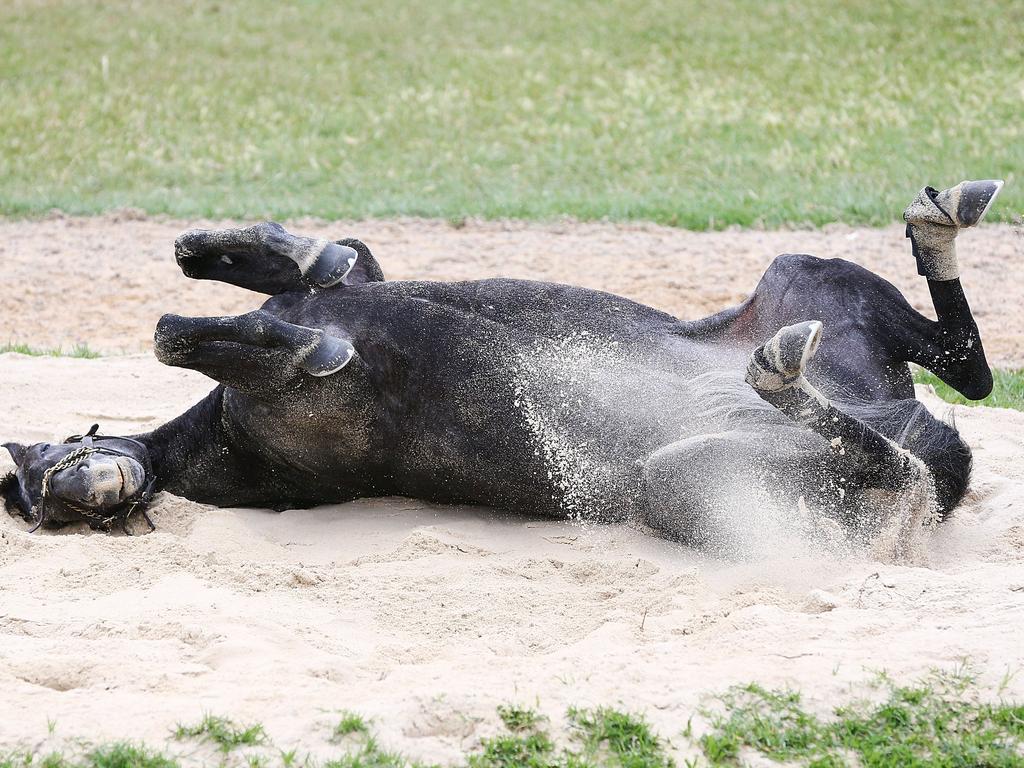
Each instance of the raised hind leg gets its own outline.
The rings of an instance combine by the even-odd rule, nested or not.
[[[197,370],[233,388],[258,396],[273,395],[291,386],[302,376],[324,377],[339,371],[351,361],[357,352],[349,341],[326,333],[322,330],[287,323],[262,309],[239,316],[200,318],[190,318],[165,314],[158,323],[155,335],[156,357],[165,364]]]
[[[178,237],[175,243],[176,260],[186,276],[198,279],[218,280],[269,295],[383,280],[383,272],[365,244],[353,239],[340,240],[335,242],[293,235],[275,222],[265,222],[248,228],[216,230],[191,230]]]
[[[821,338],[822,324],[814,320],[783,328],[751,355],[746,380],[761,397],[795,422],[828,441],[833,451],[833,462],[837,475],[851,486],[863,486],[897,491],[923,481],[924,465],[907,451],[863,421],[842,411],[817,390],[803,375],[807,365],[815,353]]]
[[[926,277],[937,319],[934,323],[923,318],[906,338],[903,353],[906,359],[930,370],[969,399],[981,399],[992,391],[992,378],[978,330],[959,279],[959,270],[954,241],[960,230],[978,224],[991,206],[1003,185],[1002,181],[966,181],[940,192],[927,186],[903,213],[920,275]]]
[[[970,399],[984,398],[992,389],[992,377],[976,325],[959,279],[952,244],[958,230],[979,220],[999,189],[996,182],[980,182],[956,187],[966,208],[945,224],[924,222],[926,203],[912,205],[906,214],[914,243],[927,240],[926,258],[917,245],[920,270],[927,279],[937,319],[933,321],[915,310],[893,284],[861,266],[842,259],[822,259],[804,254],[782,254],[773,261],[749,299],[741,306],[694,324],[692,333],[734,344],[763,343],[782,327],[810,320],[827,321],[819,349],[807,375],[825,394],[846,399],[878,401],[913,398],[913,382],[907,362],[926,367]],[[948,201],[949,191],[934,194],[939,202]],[[918,233],[919,226],[925,226],[924,235]]]

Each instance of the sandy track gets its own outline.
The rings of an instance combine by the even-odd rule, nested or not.
[[[834,226],[823,230],[694,232],[643,224],[533,224],[471,221],[459,230],[442,221],[401,220],[323,223],[315,221],[288,222],[292,231],[329,237],[358,236],[372,248],[390,279],[469,279],[504,276],[567,282],[619,293],[687,319],[701,317],[745,298],[774,256],[784,252],[805,252],[824,257],[843,257],[867,266],[895,283],[919,310],[931,312],[925,281],[919,277],[901,226],[874,229]],[[237,226],[237,222],[192,222],[133,218],[123,215],[95,218],[58,218],[36,222],[0,220],[0,259],[9,288],[0,293],[0,341],[67,347],[83,342],[104,353],[149,350],[155,322],[165,312],[198,315],[233,314],[257,307],[262,298],[231,286],[184,279],[173,261],[173,239],[188,227]],[[1024,281],[1019,273],[1024,262],[1024,228],[998,224],[964,232],[958,240],[964,280],[992,363],[1024,366]]]
[[[1024,413],[957,407],[957,423],[976,451],[976,473],[969,501],[928,542],[928,568],[883,564],[858,551],[838,556],[800,538],[772,543],[745,563],[722,562],[619,526],[589,527],[390,499],[275,514],[261,510],[213,509],[161,494],[154,508],[157,533],[130,539],[73,531],[29,536],[23,524],[0,514],[0,709],[0,748],[130,736],[162,746],[175,722],[197,720],[204,710],[263,723],[282,749],[300,744],[324,756],[338,753],[327,737],[341,707],[373,716],[383,743],[423,759],[447,761],[495,728],[494,707],[509,700],[539,705],[557,724],[568,705],[618,704],[643,712],[682,750],[680,732],[704,695],[747,680],[799,686],[822,708],[882,667],[903,678],[970,659],[990,691],[1022,664],[1019,633],[1024,623]],[[376,222],[362,225],[393,276],[469,277],[490,272],[545,277],[613,288],[690,317],[742,297],[775,250],[823,250],[825,242],[864,254],[894,254],[890,275],[903,287],[920,288],[899,232],[892,230],[698,235],[644,227],[502,227]],[[161,311],[219,313],[250,308],[254,298],[234,289],[177,279],[168,244],[181,223],[61,220],[31,224],[6,222],[3,259],[29,288],[5,292],[3,316],[13,338],[38,345],[83,339],[103,349],[140,348]],[[108,432],[147,430],[183,410],[211,387],[198,373],[161,367],[148,354],[81,360],[0,355],[2,439],[51,440],[99,421]],[[963,260],[1019,298],[1022,284],[1005,263],[988,263],[964,243]],[[1007,307],[982,318],[1017,358],[1022,328]],[[1024,697],[1024,675],[1017,674],[1002,694]],[[96,305],[83,315],[67,306],[78,297]],[[91,270],[121,277],[79,283]],[[701,297],[701,285],[719,285],[720,294]],[[46,237],[59,244],[47,257]]]
[[[68,739],[137,736],[161,746],[175,722],[196,720],[205,710],[263,722],[281,748],[301,743],[329,756],[332,713],[347,707],[375,717],[384,743],[430,760],[448,760],[495,727],[494,706],[507,701],[536,702],[558,723],[566,705],[620,704],[647,712],[664,735],[677,735],[705,693],[748,680],[801,686],[820,707],[881,667],[906,677],[970,658],[989,687],[1021,664],[1019,634],[1024,614],[1024,413],[958,407],[957,421],[976,450],[978,467],[970,502],[930,540],[930,568],[884,565],[858,553],[838,558],[796,539],[741,564],[720,562],[621,526],[591,527],[505,516],[474,508],[441,508],[407,500],[379,500],[282,513],[212,509],[161,494],[154,510],[157,533],[132,539],[74,532],[29,536],[21,523],[0,515],[0,708],[0,747]],[[110,431],[149,429],[198,398],[209,385],[195,373],[164,368],[145,355],[93,360],[31,358],[3,355],[5,438],[52,439],[99,418]],[[1024,677],[1017,675],[1005,695],[1024,695]],[[57,734],[47,740],[47,718],[57,721]]]

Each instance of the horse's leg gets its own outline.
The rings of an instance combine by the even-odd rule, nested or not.
[[[767,537],[773,540],[791,535],[801,497],[806,497],[814,507],[835,512],[843,507],[844,498],[836,494],[825,501],[822,488],[833,488],[830,453],[816,436],[795,426],[768,423],[746,429],[688,437],[660,448],[648,458],[641,469],[645,501],[641,521],[671,538],[727,555],[762,548]]]
[[[842,259],[821,259],[804,254],[785,254],[775,258],[750,298],[741,306],[691,325],[694,333],[732,343],[762,343],[783,326],[811,320],[828,320],[818,353],[807,376],[835,396],[872,401],[914,397],[908,361],[929,369],[966,396],[977,400],[991,392],[992,378],[978,331],[957,274],[951,242],[960,228],[977,222],[999,187],[994,181],[957,187],[964,213],[953,226],[922,221],[924,204],[915,202],[906,214],[914,241],[927,241],[924,258],[916,245],[921,270],[927,278],[938,321],[928,319],[914,309],[892,283],[862,267]],[[948,200],[951,190],[935,194],[940,202]],[[923,236],[918,234],[918,226],[926,226]]]
[[[233,388],[255,394],[275,392],[294,383],[297,377],[307,375],[322,377],[337,372],[351,361],[357,352],[349,341],[327,334],[323,330],[289,324],[262,309],[238,317],[189,318],[167,314],[159,321],[155,335],[156,358],[168,365],[195,369]]]
[[[756,448],[764,443],[747,434],[729,433],[699,435],[674,442],[659,449],[646,460],[642,469],[645,504],[642,522],[669,537],[691,545],[726,550],[736,548],[736,538],[743,529],[742,515],[750,507],[749,500],[739,497],[758,487],[760,478],[755,476],[755,468],[761,465],[756,456]]]
[[[810,321],[783,328],[751,355],[746,380],[762,398],[794,421],[829,441],[833,451],[833,463],[838,476],[855,485],[897,491],[925,481],[926,468],[908,452],[864,422],[843,412],[822,395],[804,376],[806,365],[814,355],[821,337],[821,322]]]
[[[922,318],[905,338],[904,359],[927,368],[968,398],[981,399],[992,391],[992,378],[975,321],[961,285],[954,241],[960,230],[978,224],[990,207],[1002,186],[1002,181],[964,182],[941,193],[927,186],[903,213],[920,274],[926,278],[938,322]]]
[[[358,240],[347,239],[334,242],[292,235],[275,222],[265,222],[243,229],[207,230],[191,230],[178,237],[175,243],[176,260],[184,273],[192,278],[218,280],[263,293],[274,295],[290,291],[307,291],[311,289],[383,280],[383,273],[367,247]]]

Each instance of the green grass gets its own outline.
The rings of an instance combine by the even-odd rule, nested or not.
[[[965,178],[1020,178],[1024,164],[1021,115],[1024,110],[1024,4],[1018,0],[980,0],[974,3],[860,0],[845,3],[664,0],[457,0],[443,4],[379,0],[230,3],[222,0],[65,0],[0,4],[0,213],[22,215],[57,207],[72,213],[92,213],[124,205],[183,216],[350,216],[411,214],[446,217],[487,216],[643,219],[696,228],[757,224],[892,221],[924,183],[946,186]],[[1010,182],[992,216],[1007,219],[1024,208],[1024,186]]]
[[[222,752],[226,753],[243,746],[255,746],[263,744],[268,740],[262,725],[258,724],[246,726],[239,726],[227,718],[206,714],[199,723],[189,726],[179,725],[173,734],[177,740],[197,739],[214,743]]]
[[[502,706],[497,710],[505,731],[481,740],[458,764],[466,768],[672,768],[673,762],[666,752],[667,743],[655,735],[643,717],[608,708],[571,709],[568,714],[567,746],[558,747],[546,727],[547,719],[530,709],[516,706]],[[315,768],[427,768],[381,746],[363,716],[347,711],[332,735],[332,741],[339,741],[338,735],[346,737],[344,754],[317,764],[307,757],[299,761],[300,748],[288,751],[274,750],[261,725],[240,728],[225,718],[207,715],[195,726],[179,726],[174,734],[177,739],[200,739],[214,743],[223,755],[219,765],[276,766],[283,768],[299,765]],[[59,753],[38,754],[28,751],[0,757],[0,768],[176,768],[180,764],[173,758],[127,742],[95,748],[76,757],[68,757]],[[244,755],[233,755],[234,750],[241,746],[262,748],[262,752],[247,751]]]
[[[178,763],[174,760],[148,748],[127,742],[117,742],[92,749],[79,758],[73,759],[58,753],[53,753],[42,756],[26,753],[0,758],[0,768],[178,768]]]
[[[980,405],[1015,409],[1024,411],[1024,370],[993,370],[993,391],[988,397],[979,401],[968,400],[929,371],[919,369],[914,372],[914,379],[916,383],[934,386],[937,395],[949,403],[972,406]]]
[[[968,676],[937,674],[905,688],[887,682],[887,696],[880,702],[861,701],[835,708],[833,718],[823,719],[803,709],[800,695],[792,691],[767,690],[754,684],[732,689],[721,698],[719,711],[710,714],[711,730],[699,738],[700,747],[711,766],[739,765],[745,748],[776,761],[821,768],[857,765],[866,768],[954,768],[974,766],[1024,767],[1024,708],[1018,704],[981,702]]]
[[[499,716],[503,724],[509,731],[516,732],[532,731],[540,727],[544,718],[534,710],[516,705],[500,705],[497,710]]]
[[[908,685],[899,685],[881,674],[868,696],[833,707],[827,716],[807,710],[798,691],[771,690],[752,684],[730,688],[703,711],[703,733],[695,737],[691,720],[678,730],[701,753],[700,760],[688,759],[685,766],[741,766],[753,754],[785,764],[829,768],[855,765],[864,768],[1024,768],[1024,704],[985,698],[972,678],[961,668],[951,673],[934,673]],[[671,744],[654,731],[643,716],[611,707],[569,708],[564,730],[552,735],[547,718],[528,708],[504,705],[497,710],[503,729],[478,741],[453,765],[462,768],[675,768]],[[197,725],[176,730],[176,738],[208,740],[222,751],[217,766],[336,768],[426,768],[422,765],[382,746],[363,717],[348,711],[332,735],[340,754],[325,761],[315,762],[301,745],[287,751],[276,749],[259,724],[240,729],[229,720],[208,715]],[[179,768],[178,759],[138,744],[120,742],[83,749],[74,755],[23,751],[0,757],[0,768]],[[185,762],[195,766],[197,755],[191,753]],[[251,748],[236,754],[240,746]]]
[[[482,740],[479,751],[466,757],[467,768],[669,768],[675,764],[666,751],[667,744],[653,733],[643,717],[609,708],[583,709],[572,708],[567,713],[570,746],[558,748],[544,725],[545,719],[532,710],[515,707],[502,707],[498,712],[508,732]]]
[[[350,711],[345,711],[339,721],[336,725],[333,733],[335,738],[342,738],[358,734],[369,734],[369,725],[365,718],[358,714]]]
[[[45,356],[93,359],[100,357],[100,353],[93,350],[85,344],[79,344],[67,350],[59,347],[47,349],[37,348],[24,344],[6,343],[8,344],[0,344],[0,354],[12,352],[32,356]]]

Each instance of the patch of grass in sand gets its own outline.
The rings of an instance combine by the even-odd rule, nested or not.
[[[886,768],[900,766],[934,766],[938,768],[965,766],[1024,766],[1024,707],[1016,704],[981,702],[968,675],[938,673],[907,687],[900,687],[883,677],[885,698],[880,701],[859,701],[833,709],[833,718],[822,718],[805,710],[798,692],[786,690],[768,690],[755,684],[732,688],[719,699],[717,709],[704,713],[710,722],[710,730],[698,739],[699,745],[711,766],[739,765],[745,749],[776,761],[821,768],[857,765],[867,768]]]
[[[93,359],[101,357],[100,353],[93,350],[86,344],[79,344],[67,350],[59,347],[47,349],[32,347],[26,344],[7,343],[0,345],[0,354],[12,352],[32,356],[70,357],[75,358]]]
[[[704,733],[695,737],[690,722],[682,732],[703,754],[685,765],[735,766],[754,756],[781,763],[826,768],[855,765],[867,768],[987,766],[993,768],[1024,767],[1024,704],[984,700],[972,678],[961,669],[952,673],[936,673],[903,687],[881,674],[867,697],[834,708],[825,716],[807,710],[798,691],[770,690],[755,684],[732,687],[702,711]],[[654,732],[643,716],[608,707],[568,710],[565,732],[552,735],[546,718],[530,708],[503,706],[497,711],[504,729],[482,740],[456,764],[468,768],[675,768],[669,743]],[[207,737],[221,748],[218,766],[337,768],[426,768],[400,754],[383,748],[365,719],[354,713],[345,712],[346,752],[325,762],[316,762],[298,747],[287,752],[277,750],[258,726],[243,730],[221,718],[206,716],[198,726],[178,729],[179,738]],[[122,741],[68,757],[59,753],[35,754],[30,751],[0,757],[0,768],[178,768],[176,758]],[[232,750],[242,744],[253,748],[241,754]],[[196,764],[196,755],[189,755],[188,764]]]
[[[258,724],[246,726],[239,726],[227,718],[206,714],[199,723],[190,726],[178,725],[174,732],[174,737],[179,740],[192,739],[197,739],[214,743],[222,752],[226,753],[243,746],[256,746],[266,743],[267,737],[262,725]]]
[[[127,206],[185,217],[341,217],[424,215],[460,222],[464,216],[651,220],[691,228],[795,222],[891,223],[922,185],[949,186],[964,178],[1019,177],[1024,169],[1024,144],[1020,137],[1023,5],[1005,0],[823,3],[816,0],[692,2],[645,0],[550,2],[546,0],[455,0],[445,3],[364,0],[342,3],[283,3],[276,0],[163,2],[64,0],[0,3],[0,68],[4,98],[0,116],[0,213],[22,215],[60,208],[71,213],[91,213]],[[1008,219],[1024,207],[1024,184],[1009,183],[991,216]]]
[[[368,735],[364,742],[358,750],[348,753],[339,759],[331,760],[323,764],[322,768],[408,768],[419,767],[418,763],[412,763],[398,753],[382,749],[374,737]]]
[[[994,407],[1009,408],[1024,411],[1024,370],[993,370],[993,392],[981,401],[968,400],[929,371],[919,369],[914,372],[914,383],[931,385],[939,397],[948,402],[961,405],[974,406],[980,405]]]
[[[349,711],[345,711],[334,729],[333,734],[334,738],[338,739],[358,734],[369,734],[369,725],[366,719],[359,714]]]
[[[72,759],[55,752],[44,756],[35,756],[30,753],[0,759],[0,768],[179,768],[178,762],[157,752],[142,746],[126,742],[118,742],[94,748],[79,758]]]
[[[569,709],[567,745],[559,748],[545,726],[547,719],[533,710],[517,706],[502,706],[497,710],[505,731],[481,740],[475,750],[467,754],[461,764],[466,768],[672,768],[673,762],[666,752],[667,744],[653,733],[643,717],[610,708]],[[227,719],[206,715],[198,725],[177,727],[174,736],[179,739],[201,738],[217,745],[223,754],[220,766],[246,765],[250,767],[303,765],[309,768],[427,768],[423,765],[382,747],[364,718],[348,711],[332,735],[332,741],[339,735],[357,740],[343,755],[318,764],[309,758],[298,761],[299,749],[277,752],[275,758],[263,753],[232,754],[236,747],[247,746],[273,750],[261,726],[240,728]],[[98,748],[74,759],[56,753],[44,756],[27,752],[0,759],[0,768],[177,768],[178,763],[170,757],[124,742]]]
[[[533,711],[516,707],[499,708],[499,714],[509,732],[483,740],[479,752],[466,758],[469,768],[596,768],[670,768],[674,763],[666,752],[666,743],[653,733],[643,717],[610,708],[583,709],[571,708],[567,714],[572,745],[559,749],[543,725],[545,719]]]
[[[534,710],[516,705],[500,705],[497,709],[497,713],[507,729],[513,732],[536,730],[544,720],[543,716]]]
[[[670,768],[674,763],[666,752],[667,744],[654,733],[642,715],[626,713],[609,707],[600,707],[595,709],[570,709],[568,713],[569,720],[583,746],[581,755],[587,764],[617,766],[624,768]],[[584,763],[566,762],[567,767]]]

